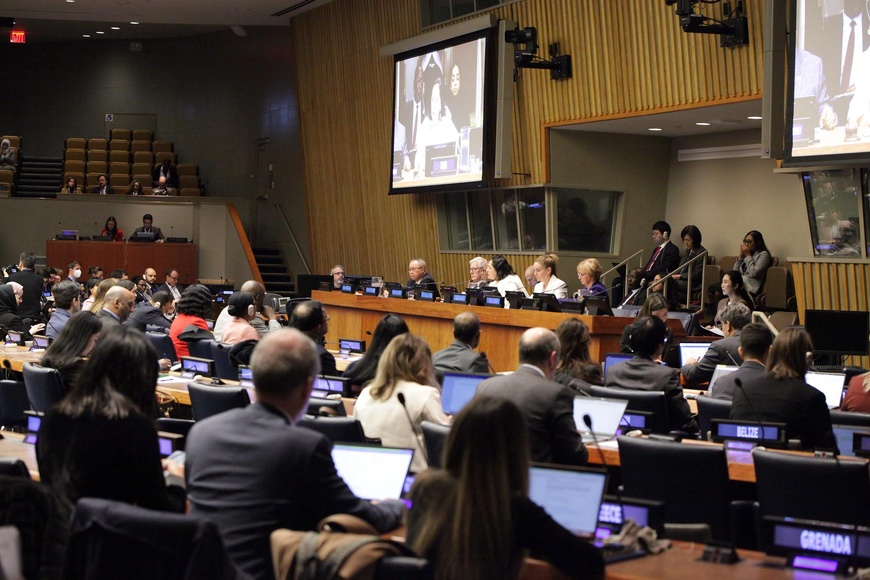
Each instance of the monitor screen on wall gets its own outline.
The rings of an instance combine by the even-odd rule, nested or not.
[[[784,162],[788,165],[851,164],[870,162],[870,49],[870,17],[864,0],[794,0],[789,39],[789,63]]]
[[[491,30],[485,30],[397,55],[395,61],[393,127],[390,194],[425,192],[483,185],[487,154],[486,137],[488,69],[489,65],[488,50],[491,46]]]

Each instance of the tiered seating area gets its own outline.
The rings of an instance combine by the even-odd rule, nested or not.
[[[177,166],[179,177],[179,187],[176,194],[183,196],[202,196],[202,189],[196,164],[178,164],[173,141],[153,140],[153,133],[149,130],[112,129],[109,140],[98,138],[69,138],[65,139],[63,185],[72,177],[82,186],[82,192],[88,192],[98,184],[99,176],[105,174],[117,194],[125,194],[133,181],[139,181],[145,195],[151,195],[153,170],[166,160]]]

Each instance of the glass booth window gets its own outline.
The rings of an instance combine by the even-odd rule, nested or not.
[[[613,249],[614,231],[618,197],[618,192],[567,188],[552,188],[556,198],[556,234],[558,251],[567,252],[612,253]]]
[[[850,169],[815,171],[802,173],[813,245],[814,255],[821,256],[862,257],[862,218],[861,213],[863,208],[867,212],[866,200],[862,207],[862,191],[866,191],[866,175],[859,169]]]
[[[503,251],[524,251],[547,250],[546,230],[545,194],[543,188],[532,188],[530,189],[516,189],[496,190],[492,192],[492,204],[496,227],[496,249]]]

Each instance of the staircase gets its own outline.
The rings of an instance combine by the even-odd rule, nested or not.
[[[63,172],[63,159],[48,157],[23,157],[20,162],[17,186],[15,192],[15,197],[56,197],[61,187]]]
[[[296,297],[295,286],[293,277],[287,268],[283,256],[279,250],[262,248],[252,248],[253,252],[267,292],[274,293],[287,297]]]

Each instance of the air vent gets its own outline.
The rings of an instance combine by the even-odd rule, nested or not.
[[[318,0],[302,0],[276,13],[272,14],[273,17],[281,17],[296,11],[309,5],[317,1]]]

